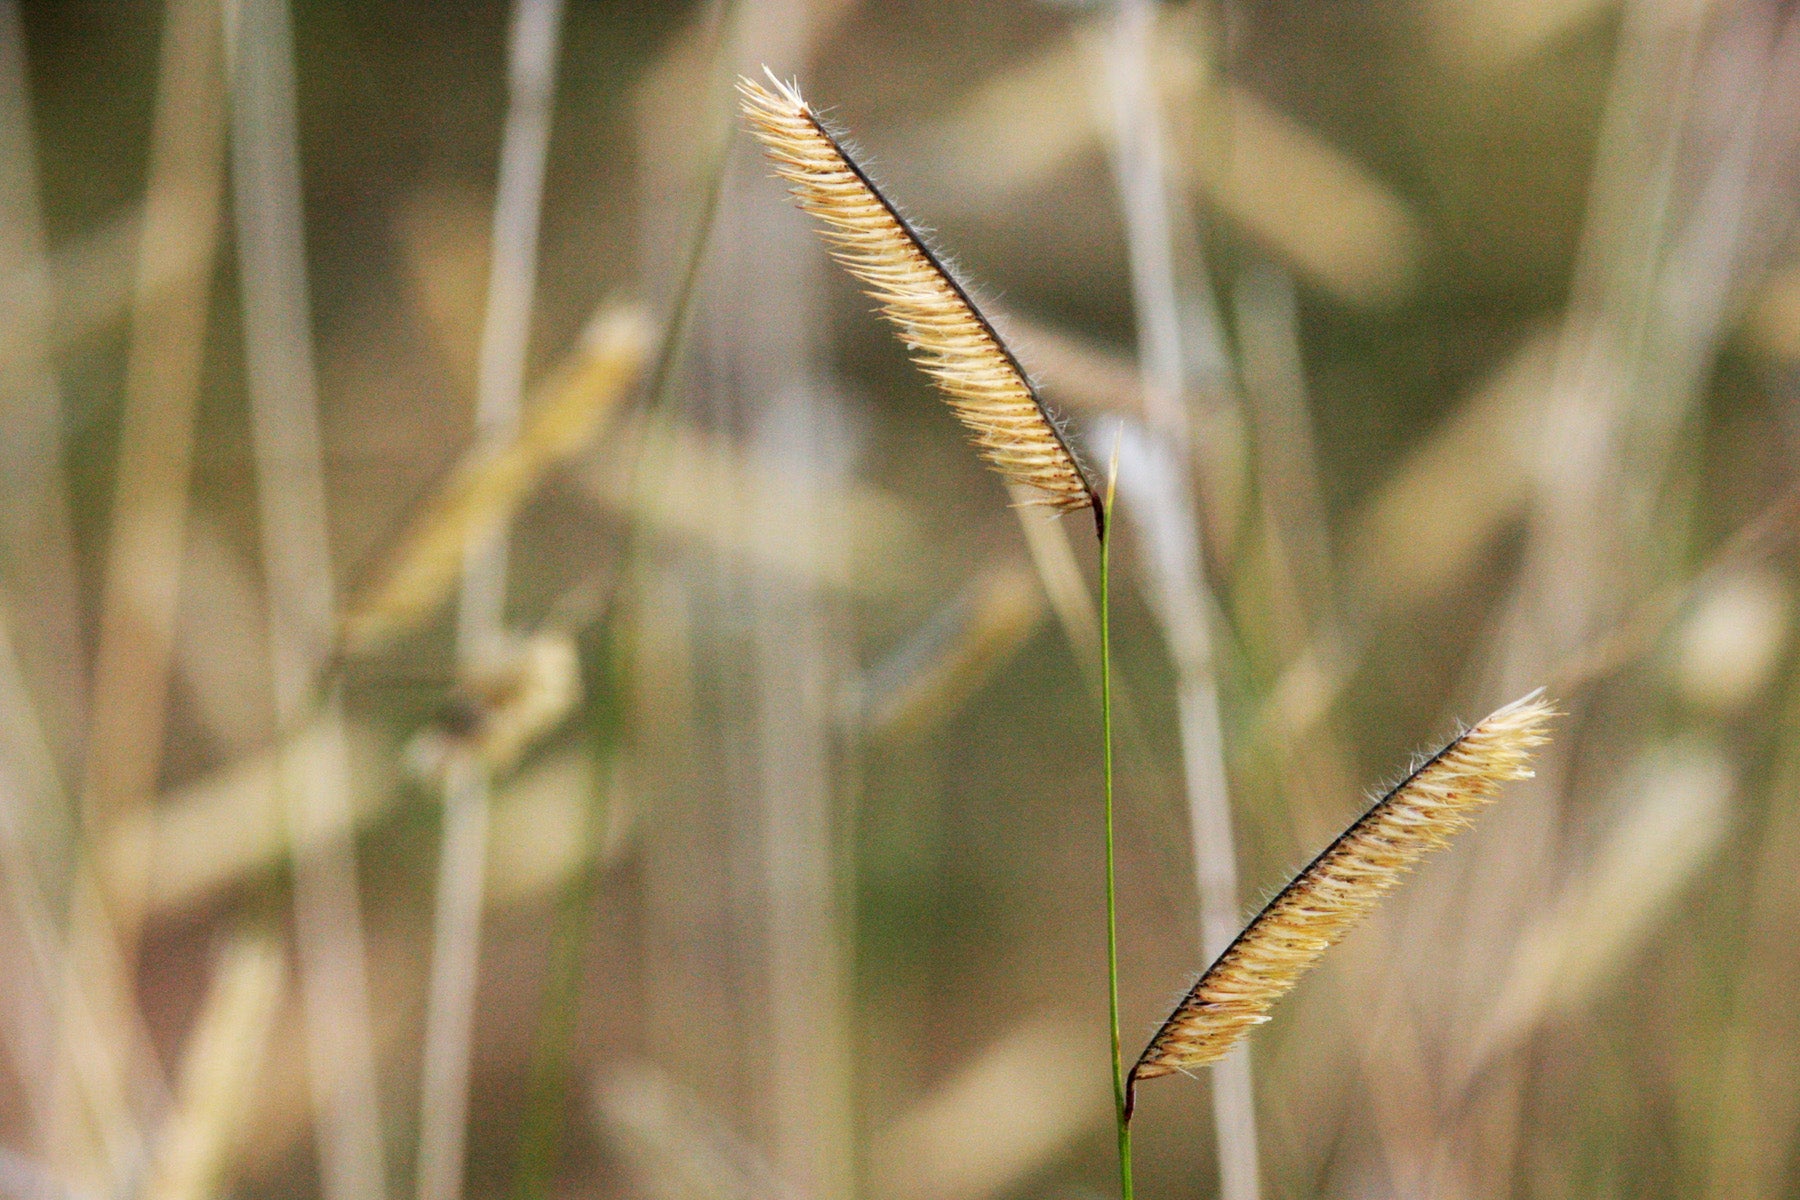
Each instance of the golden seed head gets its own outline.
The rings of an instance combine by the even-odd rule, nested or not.
[[[932,378],[980,453],[1006,480],[1033,488],[1039,502],[1064,511],[1099,507],[1098,498],[1065,440],[1016,360],[955,278],[828,130],[794,87],[768,75],[770,86],[740,77],[741,108],[781,179],[788,181],[799,207],[820,220],[833,257],[864,285],[922,370]]]
[[[1146,1048],[1130,1072],[1129,1084],[1218,1061],[1250,1028],[1267,1020],[1267,1010],[1377,903],[1426,852],[1444,846],[1453,833],[1470,823],[1473,811],[1492,800],[1504,782],[1529,777],[1532,750],[1547,741],[1546,724],[1556,713],[1540,690],[1503,707],[1458,736],[1379,801],[1286,885],[1199,979]]]

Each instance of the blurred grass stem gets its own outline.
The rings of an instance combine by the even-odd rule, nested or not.
[[[581,1007],[581,983],[589,915],[598,896],[602,868],[597,855],[564,884],[556,906],[546,975],[527,1071],[527,1087],[511,1192],[513,1200],[544,1200],[554,1194],[555,1171],[560,1148],[569,1074],[569,1063],[577,1015]],[[583,813],[592,823],[594,816],[584,804]]]
[[[218,13],[214,0],[170,0],[162,43],[150,165],[133,303],[115,486],[106,557],[82,798],[83,819],[94,826],[143,804],[153,791],[161,761],[169,673],[189,499],[189,486],[207,307],[223,186],[224,121]],[[135,941],[136,904],[148,864],[135,864],[130,877],[106,880],[124,945]],[[208,248],[208,268],[184,277],[180,286],[161,286],[164,258],[189,256],[196,240]]]
[[[69,480],[64,459],[65,399],[53,366],[55,277],[47,250],[25,43],[17,0],[0,2],[0,274],[8,301],[0,316],[0,422],[8,435],[0,444],[0,477],[7,479],[8,503],[0,506],[0,545],[6,556],[5,586],[16,615],[24,615],[35,636],[20,651],[60,769],[67,769],[78,744],[85,710],[86,664]],[[59,856],[68,853],[67,829],[44,830]],[[49,816],[33,810],[34,821]]]
[[[1681,467],[1682,431],[1703,399],[1707,372],[1718,351],[1724,307],[1746,278],[1744,231],[1757,224],[1759,205],[1785,212],[1790,185],[1783,181],[1767,197],[1751,186],[1753,164],[1791,161],[1791,96],[1771,83],[1791,49],[1780,30],[1792,17],[1765,5],[1710,5],[1700,0],[1641,0],[1625,6],[1599,137],[1569,303],[1558,343],[1548,414],[1537,456],[1536,503],[1499,666],[1509,685],[1542,676],[1616,624],[1652,582],[1677,572],[1677,540],[1665,536],[1658,522]],[[1557,796],[1569,785],[1573,764],[1564,749],[1546,757],[1538,781],[1506,815],[1516,852],[1471,875],[1470,894],[1547,895],[1563,818]],[[1516,937],[1520,913],[1460,905],[1467,916],[1452,936],[1468,949],[1460,985],[1443,993],[1462,1020],[1486,1003],[1494,969]],[[1521,1089],[1495,1090],[1481,1122],[1507,1153],[1471,1154],[1466,1130],[1444,1129],[1439,1156],[1447,1171],[1465,1171],[1481,1193],[1512,1177],[1512,1144],[1528,1102]]]
[[[66,801],[49,766],[47,745],[38,772],[9,756],[0,766],[0,871],[8,914],[16,929],[7,936],[23,943],[24,970],[12,965],[3,1026],[8,1050],[21,1075],[25,1102],[45,1150],[53,1150],[67,1115],[59,1110],[59,1090],[66,1087],[99,1138],[98,1152],[116,1177],[132,1167],[139,1149],[137,1130],[117,1053],[121,1050],[95,1005],[93,976],[74,970],[53,906],[46,898],[40,854],[24,817],[33,807]],[[13,647],[13,638],[0,608],[0,709],[15,734],[35,741],[24,727],[35,720]],[[57,1069],[66,1065],[69,1077]]]
[[[183,1048],[175,1101],[158,1134],[155,1158],[142,1194],[145,1200],[209,1200],[230,1185],[230,1156],[239,1143],[243,1112],[260,1078],[263,1055],[280,1005],[285,974],[284,954],[279,944],[266,935],[241,935],[229,943],[217,959],[201,1011],[189,1031]]]
[[[1191,498],[1196,494],[1188,403],[1190,374],[1223,399],[1228,393],[1224,340],[1197,246],[1186,247],[1188,260],[1179,272],[1160,92],[1153,84],[1152,40],[1157,7],[1148,0],[1118,0],[1105,53],[1107,93],[1111,106],[1115,175],[1125,227],[1147,427],[1130,485],[1144,490],[1144,501],[1132,505],[1149,565],[1151,601],[1177,676],[1179,717],[1203,955],[1209,959],[1223,949],[1236,931],[1237,871],[1207,609],[1211,603],[1198,550],[1202,527]],[[1210,1089],[1223,1200],[1256,1200],[1260,1190],[1253,1086],[1247,1052],[1241,1049],[1213,1067]]]
[[[490,803],[488,771],[473,755],[458,754],[445,774],[443,821],[423,1049],[416,1186],[419,1200],[456,1200],[462,1194],[470,1084],[470,1067]],[[513,11],[508,54],[508,104],[502,140],[493,226],[493,248],[479,366],[475,434],[479,440],[508,438],[519,430],[532,301],[536,283],[538,240],[563,12],[562,0],[519,0]],[[464,561],[456,644],[459,670],[467,671],[495,647],[504,632],[507,559],[505,531],[480,531],[471,539]]]
[[[133,291],[115,483],[105,557],[80,797],[81,822],[89,833],[148,804],[161,766],[207,309],[223,187],[223,94],[217,8],[213,0],[169,0],[159,53],[148,181]],[[97,1027],[60,1034],[77,1063],[89,1063],[88,1101],[110,1095],[130,1105],[135,1074],[148,1064],[136,1031],[137,1006],[130,971],[150,864],[139,858],[105,879],[92,862],[81,863],[69,896],[65,1014],[92,1013]],[[78,1178],[101,1160],[118,1187],[137,1169],[128,1107],[107,1115],[96,1112],[98,1146],[91,1145],[74,1113],[59,1134],[63,1168]],[[168,259],[190,260],[198,243],[207,267],[163,287]],[[72,1040],[98,1033],[99,1044],[78,1048]],[[90,1076],[93,1069],[112,1076],[104,1082]]]
[[[352,827],[349,762],[340,699],[326,675],[335,635],[335,609],[324,464],[306,265],[291,26],[286,0],[235,0],[225,11],[231,65],[233,175],[248,387],[267,601],[275,727],[289,732],[319,714],[322,736],[308,749],[284,739],[278,768],[291,845],[317,847],[292,856],[294,920],[313,1109],[325,1200],[378,1200],[386,1191],[364,931],[353,846],[342,833]]]

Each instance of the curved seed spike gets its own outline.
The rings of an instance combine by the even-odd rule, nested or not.
[[[1203,974],[1147,1046],[1127,1078],[1126,1109],[1129,1114],[1136,1082],[1218,1061],[1251,1028],[1267,1020],[1267,1010],[1380,900],[1426,852],[1444,846],[1453,833],[1470,823],[1473,811],[1494,799],[1502,783],[1531,776],[1531,750],[1547,741],[1545,726],[1556,713],[1540,689],[1493,713],[1454,739],[1373,806],[1284,887]]]
[[[864,285],[917,363],[934,381],[984,459],[1009,481],[1034,487],[1041,503],[1063,511],[1091,508],[1102,531],[1105,515],[1093,486],[1014,356],[948,269],[878,189],[791,84],[783,84],[771,72],[768,86],[740,77],[741,108],[780,176],[791,184],[797,205],[823,222],[823,234],[838,262]]]

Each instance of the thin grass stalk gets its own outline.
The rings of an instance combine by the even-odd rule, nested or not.
[[[810,584],[764,578],[753,585],[757,626],[754,681],[757,826],[746,841],[756,841],[767,958],[769,1094],[773,1128],[771,1153],[779,1172],[805,1194],[826,1198],[850,1196],[853,1187],[852,1014],[849,993],[852,945],[840,901],[845,892],[835,851],[844,841],[835,832],[843,813],[834,785],[832,684],[841,672],[843,645],[834,635],[830,599]],[[815,536],[821,510],[815,505],[811,520],[789,533],[800,538]]]
[[[875,741],[905,744],[936,728],[960,710],[987,679],[1011,660],[1045,620],[1047,604],[1034,573],[1016,563],[982,571],[939,609],[914,637],[869,671],[852,690],[860,729]]]
[[[970,436],[979,454],[1008,484],[1033,489],[1031,501],[1064,512],[1091,508],[1100,539],[1107,537],[1107,509],[1013,353],[938,255],[877,187],[842,142],[800,95],[797,87],[766,72],[769,86],[741,77],[738,86],[743,114],[800,208],[817,218],[835,259],[863,285]],[[1123,1185],[1129,1195],[1129,1135],[1125,1127],[1120,1070],[1115,1068]],[[1109,936],[1113,966],[1108,970],[1116,994],[1116,928]],[[1109,799],[1107,814],[1109,857],[1112,825]],[[1117,1041],[1116,997],[1112,1017]]]
[[[443,823],[434,896],[433,931],[421,1071],[416,1186],[420,1200],[452,1200],[461,1193],[465,1157],[475,995],[490,813],[489,777],[485,767],[475,755],[458,752],[447,762],[442,787]]]
[[[144,1167],[145,1115],[167,1101],[163,1082],[133,989],[134,979],[100,888],[85,867],[79,870],[63,916],[67,931],[56,963],[62,974],[56,1013],[59,1051],[67,1060],[55,1076],[59,1106],[50,1154],[64,1178],[84,1187],[127,1186],[138,1180]]]
[[[1271,264],[1258,264],[1240,275],[1230,295],[1241,363],[1240,376],[1254,438],[1264,522],[1279,545],[1279,555],[1308,629],[1296,631],[1321,641],[1340,637],[1331,626],[1336,586],[1301,352],[1297,295],[1292,276]]]
[[[94,1007],[92,979],[70,969],[69,951],[44,882],[45,872],[27,815],[36,808],[69,808],[19,666],[4,604],[0,604],[0,718],[8,732],[7,754],[0,756],[0,873],[8,912],[22,946],[25,967],[9,977],[5,1034],[44,1154],[54,1153],[68,1115],[60,1109],[59,1088],[69,1089],[81,1119],[98,1132],[100,1156],[119,1175],[129,1168],[138,1153],[137,1127],[116,1054],[119,1048]],[[63,1079],[58,1054],[66,1060],[68,1077]]]
[[[852,1014],[848,991],[851,945],[839,901],[844,892],[834,851],[843,841],[833,831],[842,813],[834,790],[832,682],[839,674],[843,644],[834,637],[828,598],[808,584],[765,579],[755,585],[754,602],[758,620],[755,687],[758,827],[755,831],[766,913],[770,1083],[774,1127],[772,1154],[779,1172],[804,1193],[826,1199],[849,1197],[853,1185],[852,1070]],[[792,536],[805,537],[809,531],[789,529]]]
[[[254,1092],[266,1046],[280,1003],[286,969],[281,946],[267,936],[248,935],[233,940],[218,957],[203,1005],[183,1046],[174,1106],[165,1118],[158,1135],[155,1158],[142,1195],[145,1200],[211,1200],[229,1180],[230,1159],[243,1125],[243,1111]]]
[[[1112,116],[1115,174],[1124,221],[1146,415],[1151,426],[1184,441],[1189,425],[1185,404],[1185,360],[1167,191],[1160,98],[1148,81],[1151,31],[1155,21],[1154,6],[1144,0],[1117,0],[1111,35],[1106,51],[1106,85]]]
[[[646,218],[643,242],[661,244],[662,221],[672,209],[686,222],[667,253],[681,264],[670,295],[658,299],[663,308],[657,352],[647,375],[640,412],[629,427],[633,441],[624,459],[625,494],[643,500],[662,484],[658,449],[670,442],[655,433],[669,402],[679,363],[689,347],[702,279],[721,214],[733,141],[730,109],[722,104],[701,149],[697,187],[685,176],[678,181],[658,180],[639,201]],[[685,599],[673,572],[645,570],[655,559],[648,549],[646,528],[633,521],[621,559],[637,568],[621,574],[620,589],[636,589],[634,609],[658,611],[663,627],[685,631]],[[732,36],[739,4],[733,0],[712,0],[699,23],[706,41],[706,79],[720,75],[735,44]],[[640,166],[649,173],[667,172],[680,157],[660,152],[667,129],[658,121],[671,113],[668,106],[652,102],[645,105],[639,121]],[[637,620],[624,678],[635,684],[644,671],[645,647],[658,627]],[[689,745],[682,736],[670,754],[639,754],[641,759],[687,762]],[[685,687],[654,688],[636,693],[641,700],[653,695],[666,704],[671,691],[685,696]],[[687,665],[689,646],[684,636],[670,642],[671,657]],[[646,260],[651,278],[662,278],[663,256],[659,252]],[[679,770],[670,790],[684,791],[688,776]],[[698,194],[688,211],[670,201]],[[649,503],[633,503],[631,512],[650,511]],[[671,684],[684,675],[675,670],[665,682]],[[669,727],[685,729],[686,721],[670,721]]]
[[[508,62],[508,106],[501,148],[493,230],[493,250],[479,363],[475,430],[478,439],[500,439],[516,434],[521,424],[523,386],[537,271],[538,242],[564,0],[518,0],[512,18]],[[506,539],[501,536],[479,537],[464,573],[458,633],[463,654],[472,649],[470,643],[497,632],[502,625],[506,578]],[[492,555],[492,563],[479,562],[480,555]]]
[[[1011,1018],[984,1040],[985,1044],[871,1132],[863,1195],[888,1200],[979,1200],[1012,1195],[1066,1157],[1112,1106],[1109,1097],[1099,1104],[1090,1079],[1091,1057],[1084,1049],[1092,1021],[1054,1005]]]
[[[293,904],[310,1088],[324,1194],[328,1200],[380,1200],[386,1191],[366,950],[354,850],[341,833],[351,828],[350,771],[340,698],[326,674],[335,638],[335,608],[322,440],[306,272],[292,39],[286,0],[238,0],[226,13],[232,56],[233,176],[248,385],[267,601],[275,725],[280,730],[294,730],[317,716],[322,737],[308,749],[283,739],[277,766],[291,845],[317,848],[294,855]]]
[[[721,211],[731,147],[731,123],[728,116],[721,120],[704,158],[699,202],[692,218],[692,228],[680,249],[682,266],[661,325],[661,340],[645,386],[640,418],[633,426],[634,442],[626,462],[626,495],[644,498],[655,485],[649,449],[658,443],[655,418],[665,410],[681,351],[686,347],[692,328],[701,277]],[[722,61],[726,41],[725,30],[736,5],[723,2],[712,22],[720,28],[713,51],[714,62]],[[634,542],[645,532],[635,524],[629,533]],[[636,557],[634,545],[622,556],[629,561]],[[648,504],[634,504],[633,511],[648,511]]]
[[[441,844],[421,1071],[420,1120],[416,1181],[418,1200],[458,1200],[463,1188],[474,1015],[490,801],[487,767],[473,755],[459,755],[445,775],[443,840]],[[477,438],[505,439],[518,431],[532,303],[536,285],[538,237],[563,13],[562,0],[519,0],[513,11],[508,58],[508,100],[494,213],[493,250],[479,368],[476,425]],[[475,530],[465,553],[457,632],[458,667],[466,673],[493,649],[503,635],[507,569],[505,531]]]
[[[146,284],[153,290],[177,284],[191,276],[210,270],[212,252],[201,239],[155,261],[160,275],[145,277],[138,275],[138,249],[142,239],[144,213],[140,207],[133,206],[57,243],[43,258],[41,279],[32,279],[29,269],[5,275],[5,286],[26,294],[45,286],[54,301],[54,319],[40,332],[47,341],[43,348],[57,354],[78,351],[86,339],[128,317],[137,288]],[[32,340],[39,335],[26,324],[0,328],[0,360],[28,360],[33,353]]]
[[[547,970],[527,1068],[526,1095],[514,1163],[511,1190],[512,1200],[546,1200],[550,1197],[561,1146],[574,1029],[581,1004],[580,993],[589,916],[598,894],[602,868],[596,853],[564,887],[555,912]]]
[[[1616,980],[1653,931],[1668,924],[1660,919],[1674,900],[1712,860],[1729,831],[1739,772],[1719,747],[1704,739],[1683,739],[1650,748],[1628,767],[1626,785],[1611,803],[1610,826],[1594,844],[1586,866],[1570,878],[1520,939],[1484,1024],[1456,1048],[1443,1090],[1453,1103],[1467,1099],[1491,1063],[1500,1062],[1524,1044],[1534,1029],[1578,1008]]]
[[[1601,645],[1618,633],[1626,645],[1636,615],[1617,603],[1676,571],[1689,513],[1674,511],[1668,493],[1700,446],[1694,424],[1732,307],[1764,266],[1771,236],[1786,238],[1796,143],[1790,118],[1800,86],[1800,17],[1791,10],[1758,6],[1646,5],[1628,16],[1626,45],[1608,116],[1634,125],[1611,132],[1628,147],[1639,123],[1657,133],[1640,162],[1615,153],[1600,160],[1620,169],[1610,177],[1597,172],[1594,201],[1583,237],[1584,274],[1592,278],[1565,322],[1560,371],[1581,371],[1596,448],[1582,447],[1576,457],[1607,462],[1581,492],[1562,487],[1555,461],[1539,480],[1539,520],[1522,584],[1563,600],[1560,607],[1541,606],[1536,625],[1514,629],[1508,656],[1513,664],[1572,634]],[[1528,1117],[1524,1090],[1490,1088],[1484,1128],[1508,1153],[1467,1152],[1471,1139],[1461,1130],[1447,1130],[1438,1154],[1447,1172],[1460,1166],[1483,1192],[1511,1176],[1513,1154]],[[1607,199],[1619,209],[1637,203],[1641,194],[1652,198],[1636,245],[1605,224]],[[1506,1071],[1518,1039],[1494,1047],[1495,1075]],[[1567,404],[1552,413],[1551,437],[1561,432]],[[1600,562],[1603,573],[1579,574],[1570,565]],[[1526,939],[1515,950],[1515,961],[1539,948]],[[1475,1109],[1468,1090],[1449,1095]],[[1647,899],[1653,880],[1642,880],[1636,894]],[[1595,948],[1584,943],[1584,959],[1591,967]],[[1539,879],[1556,868],[1538,863]]]
[[[1115,841],[1114,766],[1112,715],[1110,610],[1110,522],[1103,522],[1099,543],[1100,639],[1103,746],[1105,875],[1107,919],[1109,1034],[1121,1200],[1133,1199],[1132,1160],[1129,1099],[1122,1058],[1120,1015],[1118,935]],[[1109,475],[1103,505],[1109,516],[1112,512],[1117,473],[1116,454]]]
[[[224,171],[224,117],[218,8],[214,0],[170,0],[163,34],[147,193],[133,300],[115,490],[107,546],[81,807],[91,829],[144,804],[152,794],[160,763],[186,518],[212,253],[216,250]],[[134,941],[137,901],[149,863],[133,865],[132,877],[107,881],[126,945]],[[195,242],[206,247],[207,268],[186,276],[178,287],[165,284],[164,259],[191,256]]]
[[[79,805],[84,830],[93,837],[113,818],[142,810],[153,792],[162,757],[205,325],[223,186],[223,93],[217,7],[213,0],[169,0],[159,52],[148,183],[134,279],[116,477],[104,566]],[[114,1076],[99,1091],[133,1102],[136,1081],[154,1072],[137,1039],[138,1010],[128,963],[136,944],[150,863],[138,858],[102,879],[92,861],[79,862],[69,896],[64,1014],[92,1013],[94,1029],[58,1032],[65,1051]],[[137,1170],[138,1131],[130,1126],[101,1130],[98,1149],[72,1112],[56,1152],[67,1175],[80,1181],[97,1168],[119,1187]],[[192,264],[197,256],[202,266],[171,285],[169,262]],[[98,1046],[75,1047],[74,1038],[97,1033]]]
[[[60,791],[50,783],[55,769],[14,649],[5,597],[0,595],[0,727],[5,736],[0,742],[0,870],[7,914],[13,927],[5,933],[6,960],[3,969],[12,983],[0,1000],[0,1036],[19,1076],[26,1110],[41,1149],[54,1143],[56,1125],[56,984],[60,977],[63,947],[42,888],[41,841],[31,817]]]
[[[723,176],[723,163],[735,145],[731,109],[716,89],[722,76],[727,76],[739,47],[739,3],[735,0],[709,0],[633,89],[633,134],[639,147],[635,201],[640,224],[637,237],[644,263],[656,270],[643,272],[652,299],[666,312],[681,305],[683,295],[691,293],[696,261],[691,249],[710,240],[696,233],[712,223]],[[704,110],[691,103],[697,88],[709,97]],[[676,261],[682,265],[676,272],[666,268]]]
[[[1217,684],[1214,678],[1210,610],[1215,604],[1205,585],[1199,553],[1201,534],[1188,473],[1169,442],[1127,421],[1120,427],[1128,512],[1140,542],[1145,569],[1145,593],[1176,674],[1176,702],[1195,892],[1199,902],[1200,953],[1208,960],[1222,952],[1239,928],[1238,883]],[[1234,1198],[1259,1188],[1253,1089],[1247,1052],[1239,1048],[1210,1071],[1212,1104],[1222,1191]]]
[[[1702,0],[1642,0],[1627,6],[1602,123],[1568,311],[1560,332],[1551,387],[1554,398],[1539,443],[1536,509],[1518,587],[1519,628],[1512,640],[1509,683],[1540,674],[1543,663],[1559,661],[1593,633],[1620,566],[1616,521],[1596,518],[1618,512],[1626,401],[1650,321],[1654,280],[1674,226],[1680,138],[1692,108],[1707,6]]]
[[[85,718],[85,649],[78,621],[81,608],[68,480],[63,453],[64,404],[52,363],[54,289],[35,164],[37,152],[23,30],[17,0],[0,2],[0,279],[7,279],[8,310],[0,325],[0,425],[0,477],[7,480],[8,502],[0,506],[0,542],[7,549],[7,593],[34,635],[21,651],[60,770],[69,767]],[[58,857],[67,853],[65,830],[44,829]]]
[[[504,433],[479,440],[467,450],[433,494],[414,511],[401,538],[388,553],[381,569],[351,602],[341,622],[342,645],[347,656],[369,655],[426,621],[458,585],[471,545],[481,546],[499,533],[549,472],[580,453],[632,393],[648,357],[652,333],[640,307],[631,301],[605,304],[590,321],[578,343],[535,389],[528,416],[514,435]]]
[[[1225,378],[1224,340],[1201,264],[1190,262],[1179,279],[1159,88],[1153,87],[1151,38],[1157,14],[1149,0],[1118,0],[1106,55],[1108,89],[1113,119],[1115,171],[1125,226],[1148,429],[1160,467],[1135,481],[1165,493],[1156,501],[1134,505],[1152,564],[1154,607],[1178,680],[1178,705],[1203,956],[1222,952],[1237,918],[1237,869],[1207,608],[1211,603],[1197,553],[1203,530],[1189,498],[1198,491],[1192,470],[1187,387],[1191,366],[1220,382]],[[1211,1097],[1222,1200],[1257,1200],[1260,1189],[1254,1092],[1248,1053],[1241,1050],[1213,1068]],[[1183,322],[1183,301],[1203,319]]]
[[[1791,800],[1800,790],[1800,751],[1791,737],[1781,736],[1765,787],[1771,802],[1747,864],[1748,893],[1744,901],[1744,943],[1741,967],[1732,981],[1713,1077],[1716,1089],[1706,1140],[1702,1196],[1707,1200],[1775,1200],[1791,1191],[1792,1148],[1800,1126],[1800,1053],[1796,1053],[1793,1031],[1800,1023],[1800,995],[1792,984],[1797,942],[1793,913],[1800,908],[1800,882],[1793,865],[1800,857],[1800,807]],[[1792,675],[1773,726],[1791,731],[1800,720],[1800,675]]]
[[[710,1095],[695,1094],[671,1074],[648,1062],[628,1062],[609,1069],[597,1090],[595,1107],[603,1130],[639,1193],[653,1200],[696,1200],[731,1197],[740,1200],[791,1200],[797,1193],[789,1181],[781,1178],[759,1144],[751,1142],[721,1116]]]
[[[120,815],[142,811],[153,790],[162,755],[204,331],[222,187],[223,111],[216,6],[208,0],[171,0],[161,41],[147,191],[135,272],[115,489],[106,554],[80,802],[81,818],[90,835]],[[137,858],[103,879],[92,862],[80,863],[69,899],[64,1018],[87,1010],[96,1021],[92,1029],[64,1029],[60,1037],[87,1080],[88,1098],[115,1096],[126,1106],[101,1120],[102,1159],[116,1186],[136,1172],[138,1135],[130,1114],[134,1075],[143,1069],[142,1049],[134,1045],[137,1011],[128,962],[135,949],[149,862]],[[74,1115],[59,1150],[65,1171],[80,1180],[94,1161]],[[197,244],[206,266],[175,287],[162,287],[166,260],[192,255]],[[96,1034],[99,1045],[76,1047],[75,1040]],[[115,1076],[103,1083],[93,1078],[95,1068]]]
[[[1034,569],[1091,691],[1099,680],[1099,653],[1094,631],[1099,623],[1093,601],[1076,558],[1067,526],[1047,514],[1034,510],[1027,486],[1012,483],[1007,490]]]
[[[659,435],[698,331],[702,288],[723,215],[726,177],[733,147],[731,111],[719,96],[690,156],[671,152],[677,98],[686,98],[729,70],[739,4],[710,3],[699,23],[700,51],[679,47],[660,64],[638,96],[637,128],[643,277],[667,282],[672,291],[656,297],[663,311],[662,338],[621,473],[633,513],[646,513],[665,484],[673,440]],[[643,897],[645,945],[712,928],[711,896],[695,893],[690,884],[692,831],[712,806],[697,801],[701,775],[695,729],[693,593],[689,558],[656,553],[654,530],[636,518],[625,532],[623,586],[630,589],[623,672],[632,758],[643,772],[638,785],[665,797],[668,819],[646,830]],[[644,964],[645,1002],[638,1026],[650,1051],[672,1067],[695,1061],[691,1023],[686,1018],[694,1003],[723,1006],[732,998],[727,984],[688,956],[651,955]],[[702,60],[685,71],[689,51]]]

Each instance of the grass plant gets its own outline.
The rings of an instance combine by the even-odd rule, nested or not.
[[[800,207],[821,221],[835,258],[868,289],[922,370],[933,379],[980,454],[1024,500],[1061,511],[1092,510],[1100,555],[1100,662],[1103,739],[1109,1026],[1121,1193],[1125,1200],[1133,1194],[1126,1083],[1122,1065],[1119,1011],[1110,638],[1110,511],[1116,483],[1116,454],[1104,497],[1099,494],[1015,355],[940,256],[885,196],[798,91],[767,72],[770,88],[746,77],[739,80],[742,110]]]
[[[1133,1199],[1131,1124],[1137,1082],[1217,1062],[1250,1028],[1267,1020],[1267,1010],[1428,851],[1442,846],[1505,782],[1529,776],[1530,752],[1546,740],[1544,728],[1554,712],[1539,690],[1492,713],[1430,757],[1325,849],[1260,912],[1199,979],[1126,1073],[1121,1050],[1112,705],[1110,524],[1119,467],[1115,450],[1102,497],[1095,489],[1010,349],[933,249],[882,193],[795,87],[768,73],[770,88],[745,77],[739,81],[743,112],[800,207],[821,221],[835,258],[866,287],[921,367],[937,384],[983,458],[1013,485],[1037,489],[1037,501],[1062,511],[1092,508],[1098,534],[1109,1036],[1122,1200]]]
[[[1522,24],[1496,6],[1344,7],[1322,22],[1180,0],[985,5],[595,5],[503,0],[459,19],[247,0],[76,6],[0,2],[0,460],[13,487],[0,521],[0,976],[0,1191],[37,1196],[603,1196],[962,1200],[1054,1193],[1327,1196],[1789,1195],[1800,1119],[1797,958],[1800,492],[1794,477],[1800,262],[1788,230],[1800,106],[1800,11],[1750,2],[1541,6]],[[1571,717],[1530,696],[1474,725],[1351,823],[1345,800],[1458,697],[1513,697],[1541,682]],[[787,83],[736,73],[760,59],[846,91],[867,155]],[[767,179],[743,115],[872,304],[857,304]],[[1499,788],[1503,802],[1354,938],[1345,932]],[[886,343],[889,324],[961,424],[945,421]],[[970,255],[972,288],[909,213]],[[1292,878],[1248,924],[1240,897]]]

